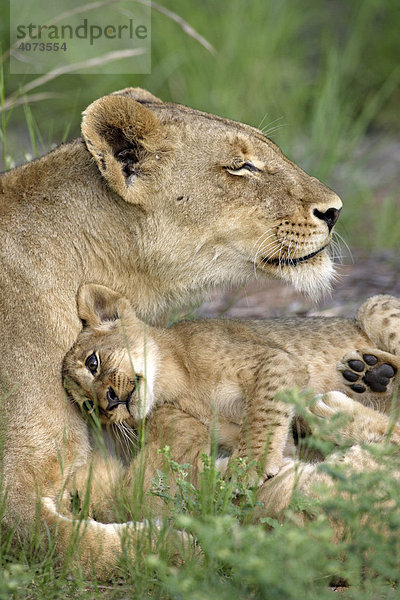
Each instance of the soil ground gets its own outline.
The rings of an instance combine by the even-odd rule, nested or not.
[[[323,300],[316,304],[302,294],[298,293],[291,287],[279,281],[271,280],[259,280],[250,282],[243,288],[237,288],[222,293],[216,291],[210,296],[209,300],[203,303],[198,311],[198,315],[204,317],[216,317],[220,315],[242,318],[263,318],[279,316],[299,315],[304,316],[354,316],[361,303],[367,298],[376,294],[388,294],[400,296],[400,255],[395,251],[389,250],[374,254],[352,249],[353,255],[353,262],[336,266],[338,277],[331,295],[327,295]]]

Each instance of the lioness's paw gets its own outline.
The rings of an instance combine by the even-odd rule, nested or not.
[[[398,370],[398,366],[394,364],[399,362],[398,358],[388,353],[377,350],[366,349],[362,350],[356,350],[346,354],[338,364],[337,367],[341,374],[343,379],[343,383],[356,393],[361,394],[366,392],[383,393],[387,392],[389,384],[392,382]]]

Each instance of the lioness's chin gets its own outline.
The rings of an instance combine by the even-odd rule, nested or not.
[[[319,300],[323,296],[331,292],[333,279],[335,274],[335,270],[334,265],[327,251],[325,250],[309,260],[292,267],[283,266],[281,277],[285,280],[291,283],[297,290],[307,294],[311,298],[315,301]]]
[[[331,291],[335,270],[333,263],[326,249],[325,249],[307,260],[290,265],[281,264],[275,268],[275,272],[272,272],[268,269],[264,269],[270,276],[282,279],[290,283],[299,291],[308,295],[312,300],[316,301]]]

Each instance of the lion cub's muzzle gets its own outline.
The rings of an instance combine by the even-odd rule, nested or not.
[[[106,409],[107,411],[111,411],[121,404],[125,404],[125,405],[129,413],[129,403],[132,396],[136,389],[136,381],[124,374],[117,372],[112,374],[111,379],[111,385],[108,386],[106,397],[108,403]]]
[[[132,395],[135,390],[135,387],[131,390],[126,398],[120,399],[113,388],[109,385],[106,396],[108,403],[106,407],[106,411],[111,411],[119,405],[121,404],[125,404],[127,408]]]

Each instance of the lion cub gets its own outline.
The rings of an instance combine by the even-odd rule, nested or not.
[[[368,403],[385,400],[388,407],[397,382],[395,377],[400,361],[394,354],[400,354],[400,300],[389,296],[378,296],[365,303],[359,311],[359,320],[335,318],[281,318],[262,321],[223,319],[180,322],[166,329],[149,326],[138,319],[128,300],[106,287],[91,284],[81,288],[78,297],[78,311],[84,327],[73,347],[65,357],[63,372],[66,387],[76,401],[82,404],[97,405],[100,418],[104,423],[129,421],[132,425],[150,413],[158,405],[168,402],[208,425],[217,417],[242,425],[237,456],[256,458],[261,474],[254,483],[260,484],[267,478],[276,474],[281,466],[293,412],[292,406],[278,399],[276,394],[285,389],[297,387],[321,393],[335,389]],[[390,314],[395,321],[394,337],[382,330],[382,321]],[[368,326],[362,327],[363,314]]]

